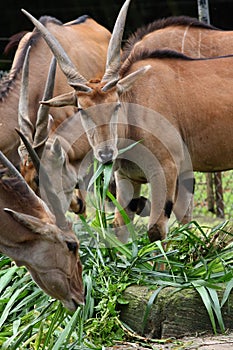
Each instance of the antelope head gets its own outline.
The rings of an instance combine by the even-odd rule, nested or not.
[[[143,67],[125,77],[121,78],[119,73],[121,65],[121,44],[127,12],[131,0],[126,0],[121,9],[115,24],[108,49],[105,72],[101,80],[94,79],[87,81],[79,72],[57,40],[42,24],[26,11],[22,10],[25,15],[27,15],[43,36],[56,58],[61,69],[66,76],[69,84],[74,90],[68,94],[61,95],[49,100],[41,102],[42,104],[55,107],[70,105],[78,106],[81,120],[96,159],[103,163],[111,162],[117,157],[118,153],[117,143],[118,141],[118,130],[117,125],[120,105],[120,95],[131,88],[136,80],[146,72],[150,66]]]
[[[72,311],[76,310],[77,304],[84,304],[84,295],[82,281],[82,267],[78,253],[79,243],[75,235],[65,217],[61,209],[60,203],[49,182],[46,184],[49,199],[54,212],[52,212],[48,207],[45,202],[38,197],[27,184],[21,175],[0,151],[0,250],[14,260],[19,266],[24,265],[29,271],[31,275],[40,288],[49,295],[61,301],[65,307]]]

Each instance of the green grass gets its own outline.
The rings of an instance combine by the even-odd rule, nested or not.
[[[119,305],[126,303],[123,296],[124,289],[133,284],[145,285],[155,289],[154,297],[149,301],[145,317],[161,289],[169,286],[177,290],[191,288],[198,292],[207,310],[214,333],[219,329],[224,333],[225,327],[221,311],[233,287],[233,249],[232,236],[226,222],[213,227],[209,225],[200,225],[194,220],[191,225],[182,226],[174,225],[171,229],[166,241],[167,249],[165,253],[161,242],[150,243],[146,234],[146,227],[139,218],[136,225],[132,225],[130,230],[132,239],[125,245],[119,243],[115,237],[111,227],[113,217],[104,213],[104,198],[110,195],[107,189],[111,171],[111,167],[96,167],[99,177],[93,178],[94,191],[95,195],[92,199],[92,205],[94,209],[88,219],[74,220],[74,229],[80,239],[80,254],[83,266],[83,277],[86,293],[86,302],[85,306],[78,308],[74,314],[69,313],[58,301],[52,299],[46,295],[35,285],[25,268],[17,267],[5,256],[0,256],[0,348],[13,350],[30,349],[36,350],[75,349],[103,349],[117,340],[121,341],[130,336],[126,327],[120,320]],[[157,267],[163,263],[166,269],[161,271]],[[218,290],[223,290],[223,299],[219,298]],[[129,218],[125,217],[126,223]]]

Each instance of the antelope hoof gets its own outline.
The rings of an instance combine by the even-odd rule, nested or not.
[[[163,240],[166,236],[165,232],[162,231],[158,224],[154,224],[154,225],[150,227],[148,231],[148,235],[150,242],[154,242],[158,240]]]

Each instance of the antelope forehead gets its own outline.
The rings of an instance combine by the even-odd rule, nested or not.
[[[113,91],[103,92],[99,89],[94,89],[92,93],[89,94],[85,93],[79,93],[77,94],[78,100],[78,104],[79,108],[86,109],[84,110],[91,108],[99,107],[103,108],[104,105],[111,104],[116,104],[118,101],[118,95],[115,88]]]

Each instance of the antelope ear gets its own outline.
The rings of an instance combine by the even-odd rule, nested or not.
[[[137,80],[145,74],[151,67],[151,65],[147,65],[130,74],[118,81],[117,86],[117,91],[120,95],[121,94],[129,90],[132,86],[136,80]]]
[[[4,208],[4,211],[8,214],[15,220],[22,225],[27,228],[32,232],[38,234],[44,234],[48,235],[49,231],[48,228],[52,226],[51,224],[47,224],[40,219],[36,217],[26,214],[17,212],[13,210],[6,208]]]
[[[51,152],[56,160],[58,160],[63,164],[65,160],[65,155],[60,141],[58,137],[56,137],[51,146]]]
[[[77,108],[77,100],[76,96],[75,91],[71,91],[71,92],[60,95],[46,101],[40,101],[41,104],[46,105],[52,107],[61,107],[69,105],[76,106]]]
[[[93,89],[89,87],[85,84],[72,82],[68,82],[70,86],[74,88],[76,90],[74,91],[86,92],[84,93],[89,93],[93,91]]]

